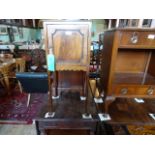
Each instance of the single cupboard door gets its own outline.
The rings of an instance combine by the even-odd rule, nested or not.
[[[51,24],[47,25],[48,37],[48,42],[47,42],[49,50],[51,47],[52,49],[56,59],[56,69],[59,70],[87,70],[87,66],[89,63],[89,48],[90,44],[89,35],[89,24],[85,24],[79,23],[81,24],[74,24],[70,23],[66,24],[60,23],[58,24]]]

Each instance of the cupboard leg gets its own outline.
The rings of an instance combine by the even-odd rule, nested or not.
[[[53,107],[52,96],[52,85],[51,74],[52,73],[48,72],[48,82],[49,90],[48,103],[50,112],[53,111]]]
[[[85,75],[85,79],[84,90],[84,94],[86,98],[85,103],[85,113],[88,114],[88,81],[89,79],[87,73]]]
[[[109,107],[112,102],[114,102],[115,98],[115,97],[110,96],[106,96],[104,99],[104,104],[103,102],[104,107],[103,108],[105,113],[108,113],[109,111]]]
[[[9,79],[10,78],[6,77],[4,79],[6,87],[6,89],[9,96],[10,94],[10,84]]]
[[[83,72],[82,75],[82,86],[83,84],[82,91],[82,96],[85,96],[85,87],[86,89],[85,84],[85,74],[87,73]]]
[[[54,96],[57,97],[58,95],[58,72],[56,70],[54,73],[54,81],[55,89]]]

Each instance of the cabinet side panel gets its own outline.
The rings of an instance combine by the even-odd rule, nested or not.
[[[113,46],[114,34],[114,32],[110,31],[106,32],[104,34],[103,44],[104,42],[104,48],[102,52],[102,56],[101,69],[101,92],[102,90],[107,91],[108,87],[109,79],[111,77],[109,77],[111,65],[112,50]]]
[[[155,51],[152,51],[152,55],[150,61],[150,63],[148,69],[148,73],[153,76],[155,76]]]

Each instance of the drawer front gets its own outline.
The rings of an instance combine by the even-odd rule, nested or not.
[[[119,45],[120,47],[123,46],[140,47],[138,46],[144,47],[155,48],[155,32],[148,32],[142,31],[144,32],[140,31],[141,32],[133,31],[123,31],[125,32],[120,32],[120,38]]]
[[[147,97],[151,96],[149,97],[154,96],[155,98],[155,86],[128,86],[124,85],[122,86],[115,86],[113,89],[113,95],[118,96],[149,96]]]

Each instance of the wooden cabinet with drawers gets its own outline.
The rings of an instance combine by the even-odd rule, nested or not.
[[[117,29],[109,30],[104,33],[104,48],[102,54],[101,77],[101,91],[104,91],[104,99],[105,111],[108,112],[108,105],[118,97],[129,97],[154,98],[155,96],[155,29],[146,29],[142,28],[136,29],[127,28],[125,29]]]

